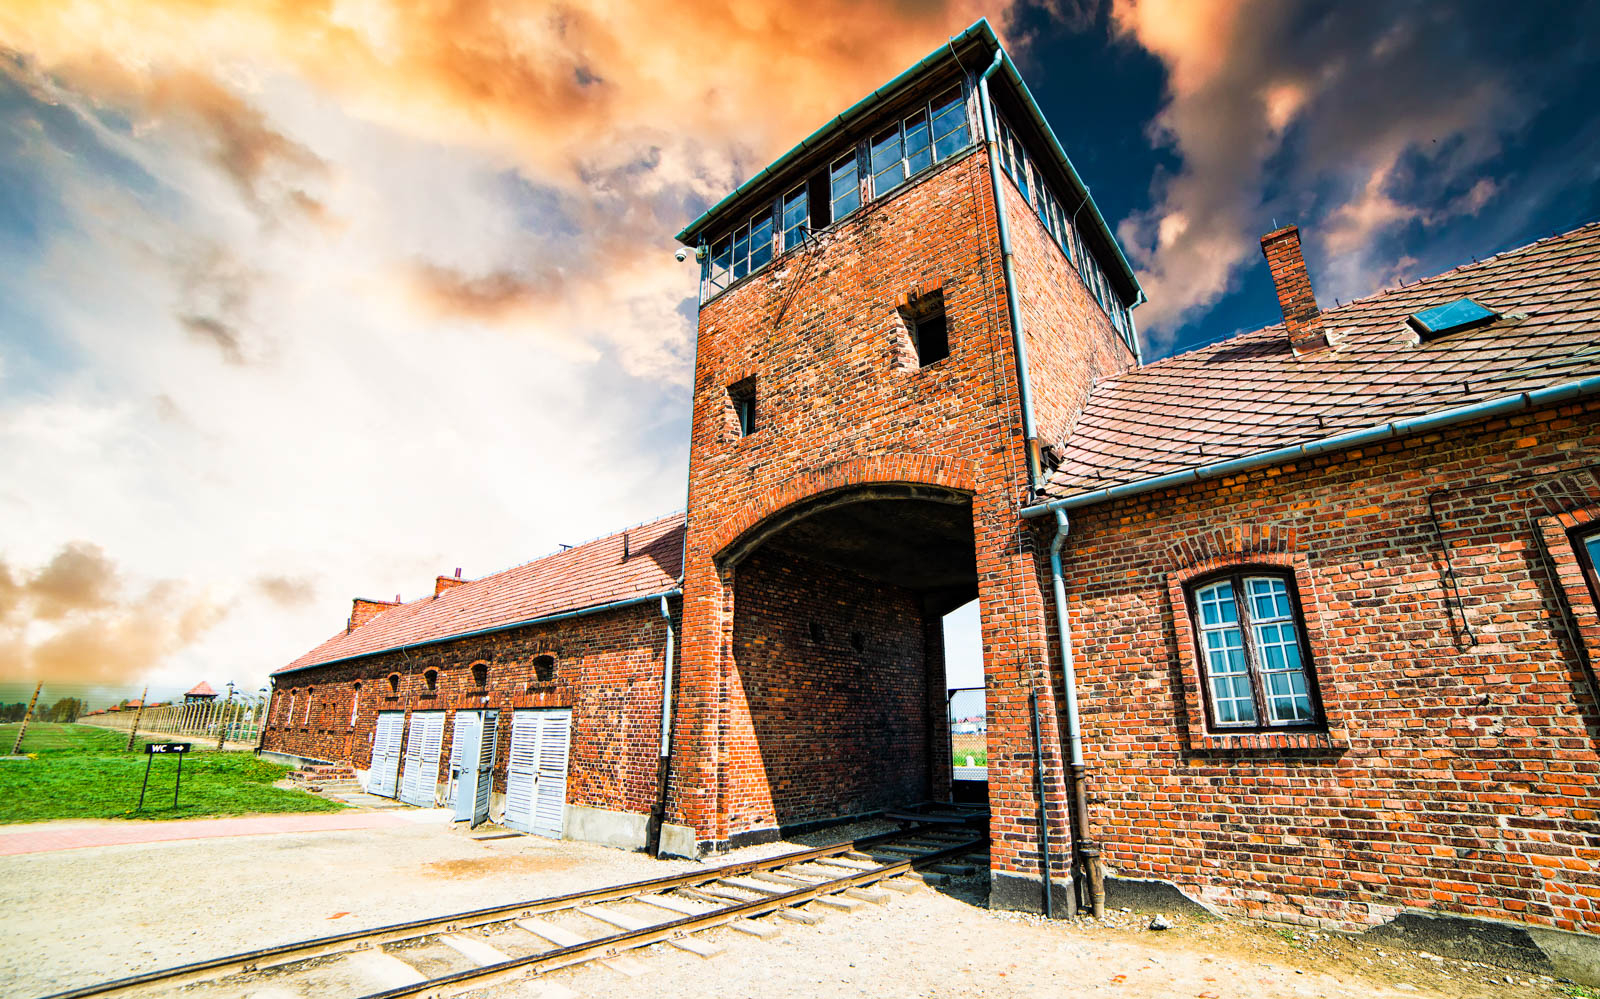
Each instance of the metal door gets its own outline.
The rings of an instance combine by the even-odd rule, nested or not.
[[[434,807],[439,771],[439,760],[442,743],[444,711],[413,712],[405,755],[400,798],[403,802],[423,807]]]
[[[372,794],[393,798],[399,793],[397,783],[402,736],[404,729],[404,711],[378,713],[375,727],[371,766],[368,774],[367,789]]]
[[[482,720],[479,730],[479,748],[477,772],[474,786],[472,813],[470,827],[474,828],[488,820],[490,796],[497,744],[498,711],[482,712]]]
[[[454,720],[448,796],[448,802],[454,806],[453,820],[460,821],[472,818],[472,805],[475,799],[475,779],[478,771],[477,763],[481,730],[481,715],[475,711],[457,711]]]
[[[508,762],[506,824],[520,830],[560,838],[564,829],[564,809],[571,720],[570,709],[520,710],[514,713],[510,756]]]

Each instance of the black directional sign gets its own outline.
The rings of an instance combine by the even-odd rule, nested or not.
[[[176,753],[180,754],[189,752],[192,744],[185,742],[169,742],[165,743],[145,743],[145,754],[161,754]]]

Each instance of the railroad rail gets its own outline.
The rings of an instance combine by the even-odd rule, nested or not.
[[[357,995],[376,984],[362,999],[435,998],[596,960],[616,959],[629,950],[663,942],[709,958],[721,949],[693,935],[723,925],[765,938],[778,932],[768,915],[800,923],[819,922],[818,907],[845,910],[888,900],[884,893],[866,890],[877,883],[905,891],[914,887],[900,876],[929,868],[946,874],[973,870],[949,863],[986,848],[986,831],[948,824],[952,816],[906,816],[903,830],[766,858],[700,869],[676,875],[336,934],[204,960],[51,994],[40,999],[167,995],[179,989],[196,999],[254,993],[277,996]],[[567,925],[534,917],[556,915]],[[340,958],[359,967],[337,969]]]

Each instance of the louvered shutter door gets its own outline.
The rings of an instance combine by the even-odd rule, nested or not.
[[[541,721],[539,713],[534,711],[516,711],[513,716],[511,742],[508,760],[505,822],[507,826],[527,832],[532,832],[533,806],[538,769],[538,750]]]
[[[476,771],[471,819],[471,826],[475,827],[488,819],[497,741],[498,714],[494,711],[485,711],[481,716],[479,743],[480,751]]]
[[[481,717],[476,711],[456,711],[453,729],[449,786],[453,796],[451,803],[454,807],[453,819],[457,821],[471,819],[473,804],[475,800],[475,784],[478,771],[478,734]]]
[[[559,839],[564,832],[564,814],[571,716],[570,711],[546,711],[539,737],[539,758],[533,831]]]
[[[378,716],[375,728],[371,768],[369,772],[367,788],[369,793],[392,798],[396,796],[396,778],[398,771],[400,742],[404,721],[403,712],[381,712]]]
[[[444,719],[444,712],[415,712],[412,717],[410,737],[406,749],[401,798],[406,803],[423,807],[432,807],[435,802]]]

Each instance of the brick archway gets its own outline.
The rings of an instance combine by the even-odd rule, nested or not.
[[[889,490],[883,495],[964,502],[977,490],[975,466],[968,460],[919,454],[897,454],[853,459],[828,465],[789,479],[782,488],[746,502],[730,513],[712,535],[708,547],[719,564],[731,564],[759,545],[764,538],[789,523],[838,502],[875,498],[874,486]]]

